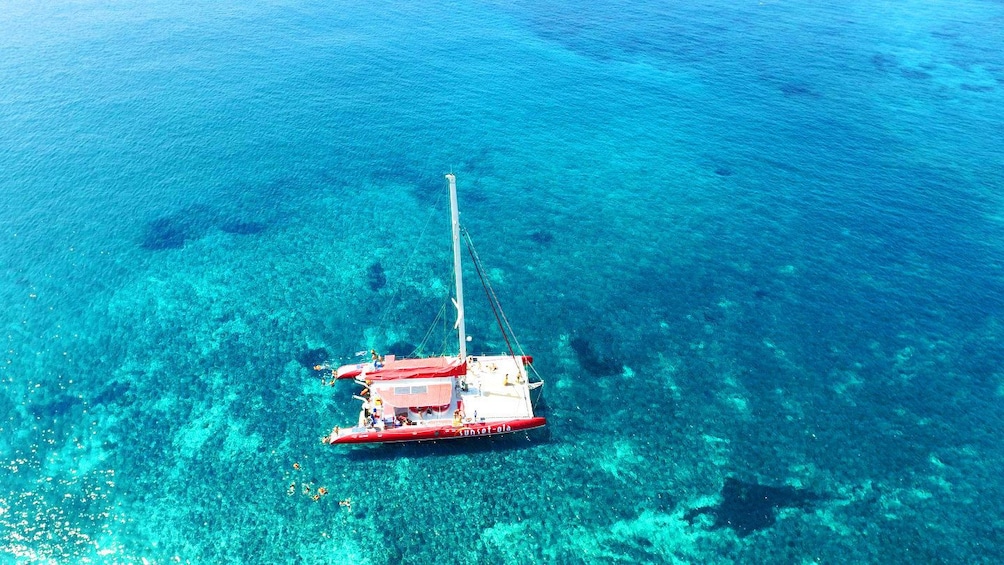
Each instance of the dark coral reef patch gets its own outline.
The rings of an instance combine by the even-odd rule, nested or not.
[[[296,359],[299,364],[306,368],[312,369],[323,364],[329,360],[329,352],[324,348],[309,348],[302,351],[296,355]]]
[[[576,337],[571,340],[570,345],[575,354],[580,366],[589,374],[595,376],[607,376],[619,374],[623,371],[621,364],[596,348],[593,343],[582,337]]]
[[[416,355],[418,349],[416,345],[406,341],[398,341],[388,346],[386,353],[398,357],[411,357]]]
[[[153,250],[175,249],[183,247],[186,240],[191,237],[190,227],[186,223],[176,216],[165,216],[154,220],[148,223],[144,231],[139,245],[144,249]]]
[[[238,235],[252,235],[260,233],[269,226],[264,222],[249,220],[227,214],[211,206],[195,204],[169,214],[158,217],[148,222],[143,228],[139,241],[140,247],[152,251],[183,248],[187,242],[199,239],[214,229],[218,229],[226,233]]]
[[[376,292],[383,288],[387,282],[386,274],[380,262],[375,262],[368,267],[367,272],[367,283],[370,290]]]
[[[537,230],[529,233],[530,240],[536,244],[544,246],[550,245],[554,241],[554,237],[552,233],[547,231],[541,230]]]
[[[696,518],[702,515],[710,515],[713,520],[710,529],[719,529],[725,527],[733,529],[739,537],[744,537],[773,525],[776,521],[776,513],[783,508],[796,508],[805,510],[823,497],[811,491],[786,486],[782,487],[773,487],[751,482],[745,482],[730,476],[725,482],[721,491],[722,502],[713,506],[706,506],[690,509],[684,514],[683,519],[693,525]]]

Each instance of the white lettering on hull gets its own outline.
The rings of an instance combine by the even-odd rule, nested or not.
[[[481,435],[487,435],[501,433],[507,433],[512,431],[512,426],[505,424],[507,425],[488,426],[477,428],[465,428],[458,430],[458,435],[466,437]]]

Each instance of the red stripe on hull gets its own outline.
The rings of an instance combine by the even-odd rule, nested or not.
[[[347,434],[337,438],[330,444],[356,444],[379,443],[410,442],[451,439],[458,439],[468,437],[482,437],[510,433],[542,427],[546,424],[546,419],[542,417],[511,420],[498,422],[467,424],[460,426],[445,425],[436,427],[412,426],[407,426],[380,431],[371,431]]]

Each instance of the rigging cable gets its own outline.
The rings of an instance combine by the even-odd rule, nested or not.
[[[495,292],[488,279],[484,275],[484,269],[479,255],[474,247],[473,241],[465,228],[461,225],[461,231],[468,249],[493,311],[511,355],[515,358],[516,356],[509,341],[509,335],[511,335],[521,356],[525,356],[525,352],[518,340]],[[533,365],[529,364],[530,368],[539,381],[544,381]],[[505,329],[508,328],[508,335]]]
[[[443,303],[436,317],[433,321],[420,343],[414,349],[409,356],[413,357],[416,356],[420,356],[441,318],[443,318],[446,310],[446,306],[449,301],[447,298]]]
[[[476,269],[495,317],[510,354],[514,359],[516,355],[510,342],[509,338],[499,314],[500,306],[496,304],[497,299],[493,299],[494,292],[489,290],[490,286],[484,275],[481,263],[475,251],[469,236],[465,229],[461,227],[468,250]]]
[[[438,214],[437,210],[443,198],[442,192],[432,207],[428,217],[416,242],[407,260],[404,265],[403,272],[407,272],[411,267],[417,253],[432,221],[434,217]],[[376,327],[384,327],[384,324],[400,294],[400,290],[396,290],[388,300],[385,306]]]

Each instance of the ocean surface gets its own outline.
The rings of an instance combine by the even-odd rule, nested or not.
[[[461,2],[0,0],[0,511],[0,563],[1000,563],[1004,561],[1004,6],[999,0],[866,2],[526,0]],[[547,429],[482,441],[337,449],[318,442],[333,426],[355,421],[354,384],[325,385],[313,364],[351,360],[357,351],[453,353],[450,287],[449,209],[443,173],[457,173],[462,216],[518,337],[546,383],[537,409],[550,421]],[[468,329],[473,353],[505,350],[468,264]]]

